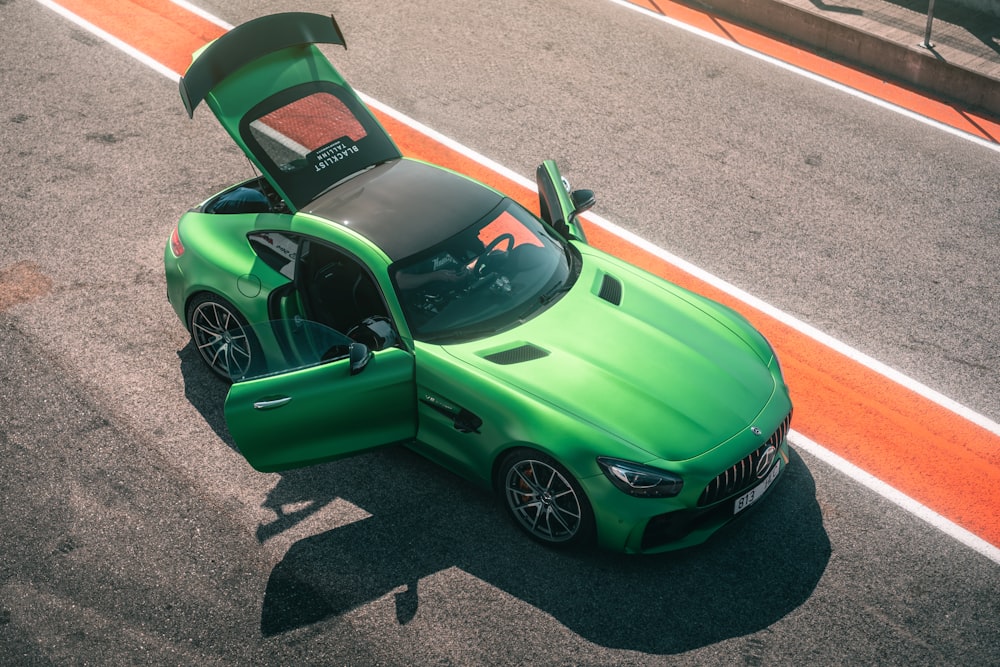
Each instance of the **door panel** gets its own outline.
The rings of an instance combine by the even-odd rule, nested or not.
[[[335,331],[311,322],[269,323],[271,331],[281,343],[281,349],[265,351],[266,363],[259,366],[257,374],[232,385],[225,403],[225,418],[231,434],[243,455],[254,468],[263,471],[274,471],[303,466],[353,455],[380,446],[414,438],[416,431],[416,411],[413,355],[399,348],[390,348],[373,353],[364,369],[351,375],[350,345],[359,345]]]
[[[555,162],[551,160],[546,160],[536,169],[536,179],[538,187],[541,217],[562,235],[567,238],[586,242],[582,228],[573,215],[574,209],[572,199]]]

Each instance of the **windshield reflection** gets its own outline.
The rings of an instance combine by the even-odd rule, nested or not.
[[[456,235],[425,251],[396,263],[390,272],[411,331],[416,339],[428,342],[448,343],[463,342],[505,330],[534,315],[571,287],[578,269],[573,266],[579,262],[566,243],[528,211],[512,200],[506,199],[482,219]]]

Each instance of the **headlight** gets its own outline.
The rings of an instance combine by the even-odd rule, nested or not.
[[[679,494],[683,486],[683,481],[681,477],[675,474],[645,465],[614,458],[598,457],[597,460],[607,478],[619,489],[632,496],[650,498],[674,497]]]

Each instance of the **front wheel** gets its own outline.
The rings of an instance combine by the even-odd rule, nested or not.
[[[504,458],[498,473],[499,489],[507,510],[521,528],[537,541],[552,547],[578,546],[591,542],[594,534],[594,521],[592,509],[580,485],[563,466],[549,456],[532,450],[520,449],[512,452]]]
[[[189,306],[187,319],[191,336],[200,357],[216,374],[229,381],[238,380],[245,375],[254,359],[256,347],[247,321],[232,304],[220,297],[210,294],[201,294],[193,300]]]

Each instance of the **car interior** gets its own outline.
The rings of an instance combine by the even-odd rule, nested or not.
[[[222,214],[232,214],[282,212],[287,210],[280,198],[268,182],[262,177],[256,177],[239,184],[217,195],[209,200],[202,206],[201,211],[205,213]]]
[[[375,326],[376,322],[389,323],[388,312],[373,279],[358,262],[329,246],[309,240],[303,240],[300,246],[300,257],[296,280],[296,287],[302,299],[307,317],[378,349],[395,344],[395,336],[387,333],[384,326]],[[373,337],[373,330],[381,332]],[[372,338],[384,339],[379,341]]]

